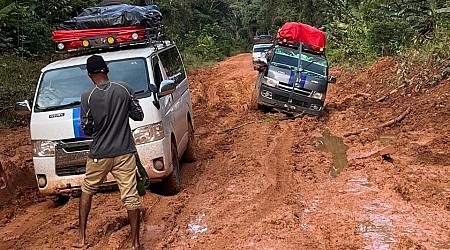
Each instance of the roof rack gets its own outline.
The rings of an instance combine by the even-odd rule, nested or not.
[[[156,50],[158,44],[168,45],[166,43],[172,44],[174,42],[166,36],[163,31],[163,26],[155,28],[148,28],[140,26],[132,26],[128,27],[109,28],[99,29],[73,30],[58,30],[53,32],[53,40],[56,44],[56,54],[69,54],[69,56],[77,56],[106,51],[127,49],[131,48],[147,46],[151,46],[153,45]]]
[[[258,35],[253,37],[253,40],[255,44],[265,44],[272,43],[274,42],[274,38],[270,35]]]
[[[295,49],[299,49],[300,45],[302,50],[302,51],[313,54],[325,56],[325,48],[318,48],[306,43],[303,43],[295,41],[287,41],[286,39],[282,39],[278,38],[276,41],[276,44],[285,47],[287,47]]]

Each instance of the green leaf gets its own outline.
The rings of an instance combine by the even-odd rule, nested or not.
[[[12,3],[10,4],[5,7],[1,9],[0,10],[0,17],[6,16],[8,14],[14,9],[15,5],[15,3]]]
[[[445,8],[437,9],[435,12],[439,14],[444,13],[450,13],[450,7]]]

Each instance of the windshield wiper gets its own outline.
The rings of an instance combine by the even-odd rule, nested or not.
[[[82,104],[81,103],[80,101],[74,101],[72,102],[67,104],[55,106],[46,107],[40,108],[42,107],[36,106],[36,108],[40,111],[49,111],[61,109],[70,107],[78,105]]]
[[[296,68],[296,66],[289,65],[281,63],[273,62],[272,63],[273,65],[277,67],[279,67],[291,70]]]

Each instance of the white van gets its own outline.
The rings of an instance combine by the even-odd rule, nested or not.
[[[151,180],[163,182],[161,186],[166,194],[176,194],[180,189],[180,177],[179,160],[184,153],[191,156],[194,131],[194,124],[188,80],[180,54],[175,44],[171,42],[160,42],[148,46],[100,53],[110,69],[109,80],[125,82],[134,90],[144,113],[144,120],[139,122],[129,120],[132,129],[139,157]],[[31,121],[30,125],[33,153],[33,160],[38,188],[42,194],[61,194],[79,190],[85,173],[85,165],[90,143],[92,139],[84,135],[80,121],[80,95],[94,85],[86,72],[86,61],[90,54],[53,62],[43,68],[37,87],[32,107],[25,101],[16,104],[16,111],[23,113],[31,111]],[[112,176],[108,175],[105,185],[115,184]]]
[[[256,70],[258,67],[259,66],[267,64],[266,53],[267,55],[267,53],[273,45],[274,44],[268,43],[264,44],[256,44],[253,46],[252,53],[252,58],[254,69]]]

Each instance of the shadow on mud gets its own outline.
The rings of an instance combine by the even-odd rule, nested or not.
[[[53,205],[53,207],[61,207],[67,204],[69,201],[71,197],[72,196],[66,195],[59,195],[52,197]]]
[[[34,175],[30,174],[27,172],[18,172],[12,176],[8,176],[3,172],[4,187],[0,191],[0,208],[10,206],[20,201],[22,204],[27,203],[33,203],[33,201],[36,197],[38,192],[36,182]]]

